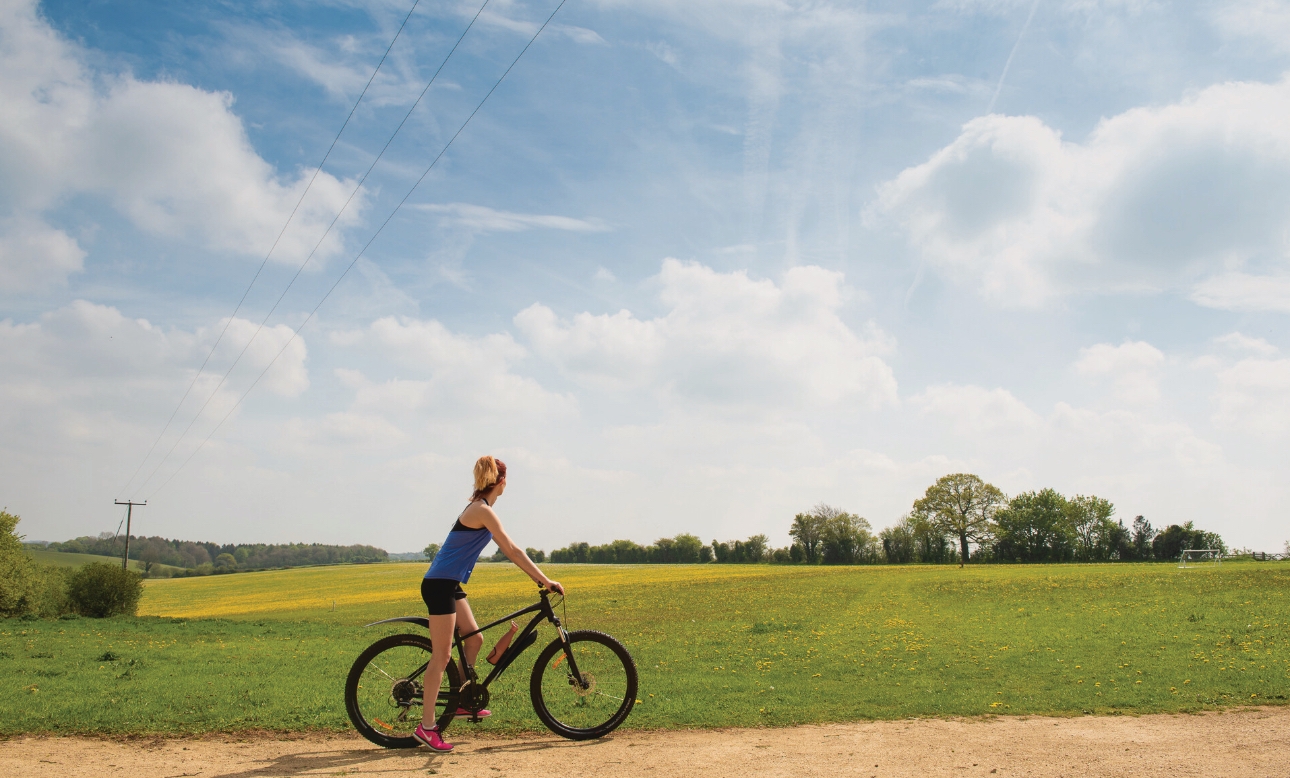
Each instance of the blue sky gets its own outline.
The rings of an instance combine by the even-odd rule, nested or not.
[[[492,1],[223,386],[215,387],[480,6],[421,2],[236,317],[228,318],[409,8],[409,3],[2,3],[0,24],[0,420],[3,499],[32,538],[55,539],[116,528],[115,498],[149,498],[136,531],[207,540],[366,542],[406,551],[435,540],[464,501],[473,457],[492,451],[513,468],[503,515],[526,546],[654,538],[683,531],[724,539],[764,532],[783,544],[793,514],[823,500],[887,527],[941,474],[974,471],[1011,494],[1044,487],[1108,497],[1126,521],[1141,513],[1158,526],[1190,520],[1238,545],[1276,551],[1286,541],[1290,280],[1290,10],[1275,2],[955,1],[915,4],[568,2],[310,322],[240,405],[235,405],[555,6]],[[143,459],[227,322],[227,334],[151,458]]]

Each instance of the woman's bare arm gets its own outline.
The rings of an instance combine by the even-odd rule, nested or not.
[[[477,515],[470,518],[482,521],[484,527],[491,532],[494,540],[503,554],[540,585],[564,595],[564,589],[559,582],[548,578],[523,550],[516,545],[503,528],[499,518],[493,509],[485,504],[480,504],[471,508]]]

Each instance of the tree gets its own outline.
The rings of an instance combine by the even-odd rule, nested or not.
[[[529,559],[536,563],[540,563],[545,562],[545,554],[543,550],[529,547],[524,550]]]
[[[1217,549],[1226,552],[1226,546],[1219,535],[1198,529],[1189,521],[1182,525],[1171,525],[1154,537],[1152,543],[1153,556],[1159,561],[1175,561],[1180,558],[1182,551],[1193,549]]]
[[[879,534],[885,560],[889,564],[902,564],[912,562],[915,557],[915,539],[909,516],[905,515],[897,524],[882,530]]]
[[[790,536],[801,549],[804,561],[808,564],[817,564],[821,559],[822,543],[824,526],[827,521],[843,513],[840,509],[820,502],[810,512],[797,514],[789,531]]]
[[[233,554],[227,552],[218,554],[214,562],[215,567],[219,569],[226,569],[231,570],[236,569],[237,563]]]
[[[1002,491],[973,474],[958,473],[944,476],[926,490],[925,495],[913,504],[913,513],[926,519],[941,530],[958,538],[960,546],[960,567],[969,560],[969,542],[980,543],[990,538],[994,515],[1007,499]]]
[[[1104,561],[1111,558],[1112,553],[1118,549],[1114,541],[1115,524],[1110,518],[1114,513],[1114,505],[1107,500],[1094,496],[1077,495],[1065,501],[1067,514],[1076,539],[1075,548],[1075,558],[1080,561]]]
[[[768,544],[768,537],[764,534],[757,534],[748,538],[744,543],[744,554],[747,562],[761,562],[766,560]]]
[[[827,564],[855,564],[869,560],[870,547],[874,542],[869,522],[863,518],[853,514],[843,512],[823,520],[821,524],[821,536],[820,545],[822,561]]]
[[[1156,534],[1150,523],[1141,515],[1137,515],[1134,520],[1132,526],[1132,545],[1134,550],[1135,558],[1139,560],[1147,560],[1153,556],[1153,541]]]
[[[428,561],[433,561],[440,549],[440,544],[436,543],[431,543],[423,550],[423,554]]]
[[[692,534],[682,533],[671,539],[672,548],[671,552],[673,557],[670,561],[687,564],[700,562],[700,550],[704,545],[700,538]]]
[[[143,563],[145,576],[149,575],[154,566],[160,562],[161,558],[161,554],[160,550],[151,544],[147,544],[138,554],[137,559]]]
[[[996,536],[994,551],[998,558],[1010,561],[1027,562],[1054,562],[1067,561],[1073,556],[1076,534],[1069,517],[1066,498],[1051,488],[1019,494],[1011,500],[1006,507],[995,514]]]
[[[0,509],[0,616],[16,616],[33,612],[33,602],[37,594],[35,565],[22,547],[22,536],[15,531],[21,517]]]

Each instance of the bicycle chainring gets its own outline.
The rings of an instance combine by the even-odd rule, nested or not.
[[[460,689],[460,706],[474,714],[486,708],[490,699],[490,694],[487,688],[472,682],[468,682]]]

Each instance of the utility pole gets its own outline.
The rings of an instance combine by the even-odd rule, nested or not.
[[[123,557],[123,570],[127,569],[130,538],[130,526],[132,514],[132,508],[137,505],[140,506],[146,506],[146,499],[142,502],[137,503],[130,500],[124,501],[115,500],[115,505],[127,505],[127,519],[126,526],[127,532],[125,538],[125,551]]]

